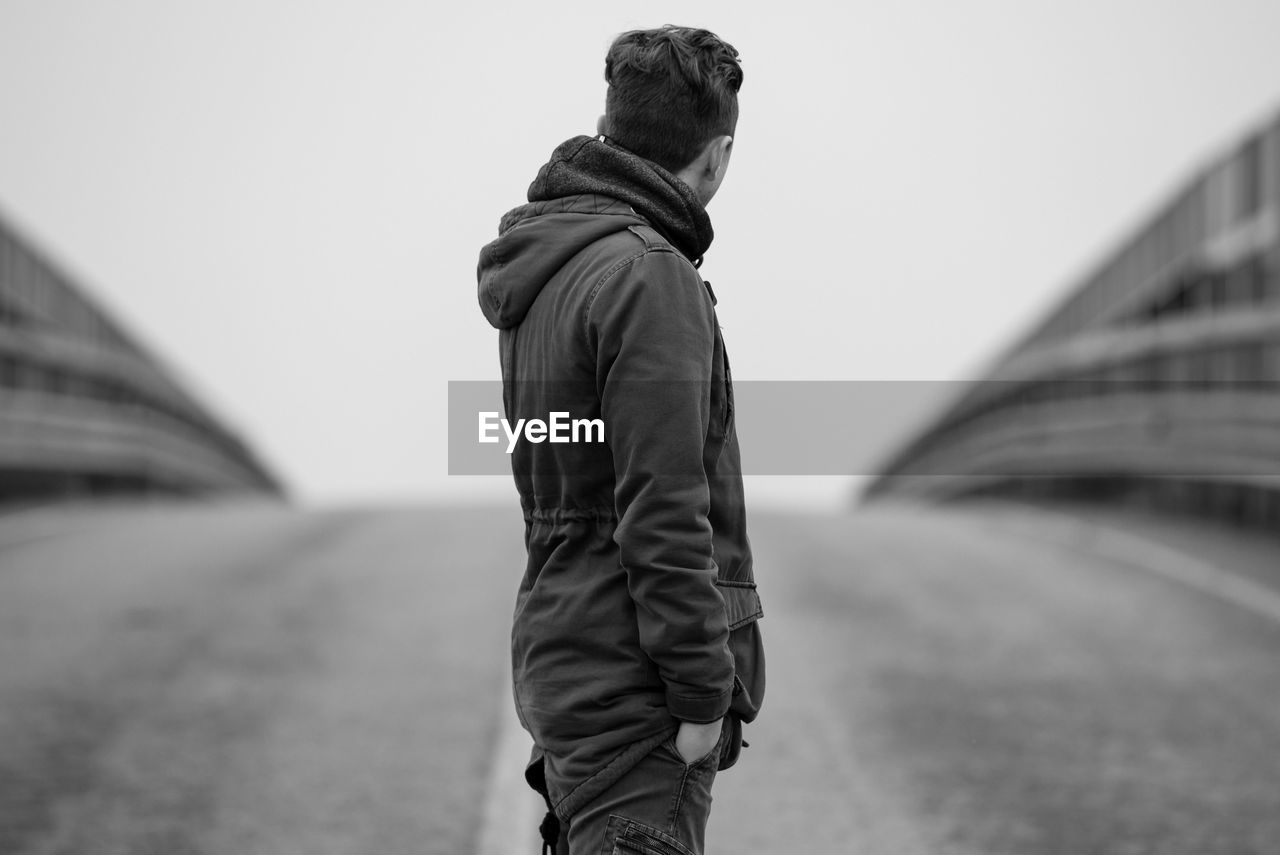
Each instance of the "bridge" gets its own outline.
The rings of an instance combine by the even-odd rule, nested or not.
[[[981,853],[1275,854],[1280,836],[1280,548],[1280,394],[1280,121],[1271,119],[1208,162],[1049,315],[888,460],[856,513],[751,515],[770,669],[768,698],[740,764],[721,778],[709,836],[719,852]],[[515,588],[524,564],[516,500],[499,507],[302,510],[283,504],[280,481],[242,439],[29,241],[0,223],[0,853],[534,852],[538,806],[518,778],[527,741],[515,721],[504,663]]]
[[[1273,117],[1200,169],[1037,325],[887,463],[868,493],[870,498],[941,500],[977,494],[1128,496],[1149,504],[1265,524],[1280,522],[1280,351],[1280,117]]]
[[[282,486],[244,443],[175,379],[166,367],[33,244],[0,219],[0,502],[130,492],[173,496],[215,493],[282,493]]]

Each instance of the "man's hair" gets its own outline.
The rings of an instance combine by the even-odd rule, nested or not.
[[[736,49],[707,30],[667,25],[658,29],[629,31],[617,37],[606,55],[605,78],[609,85],[606,98],[605,134],[620,145],[674,173],[688,166],[713,137],[733,134],[738,116],[737,93],[744,78]]]

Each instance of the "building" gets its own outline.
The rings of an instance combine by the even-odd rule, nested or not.
[[[240,492],[279,495],[282,487],[239,438],[176,383],[168,371],[14,229],[0,220],[0,502],[111,493],[196,494]]]
[[[1280,116],[1275,116],[1203,167],[1047,316],[882,467],[863,497],[944,500],[982,494],[1121,495],[1244,519],[1280,521]]]

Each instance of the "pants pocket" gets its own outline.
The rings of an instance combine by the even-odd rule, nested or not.
[[[705,765],[714,758],[718,767],[728,748],[728,742],[732,735],[730,716],[726,716],[722,721],[721,731],[714,746],[703,756],[692,762],[687,762],[677,749],[675,733],[663,743],[664,748],[688,770]]]
[[[696,855],[687,847],[676,838],[658,829],[617,815],[610,817],[607,833],[605,851],[617,855]]]

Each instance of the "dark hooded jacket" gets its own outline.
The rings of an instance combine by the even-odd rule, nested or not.
[[[729,367],[715,313],[715,297],[696,269],[712,239],[711,221],[691,189],[671,173],[601,138],[577,137],[559,146],[529,188],[529,202],[502,217],[498,238],[482,249],[478,270],[480,306],[499,333],[506,419],[542,419],[555,412],[604,421],[604,442],[517,442],[511,462],[524,516],[528,562],[518,591],[512,638],[513,680],[518,714],[535,741],[534,759],[558,815],[567,819],[674,732],[680,720],[708,723],[728,714],[733,736],[721,767],[734,761],[743,723],[756,716],[765,689],[763,652],[756,622],[761,615],[747,533]]]

